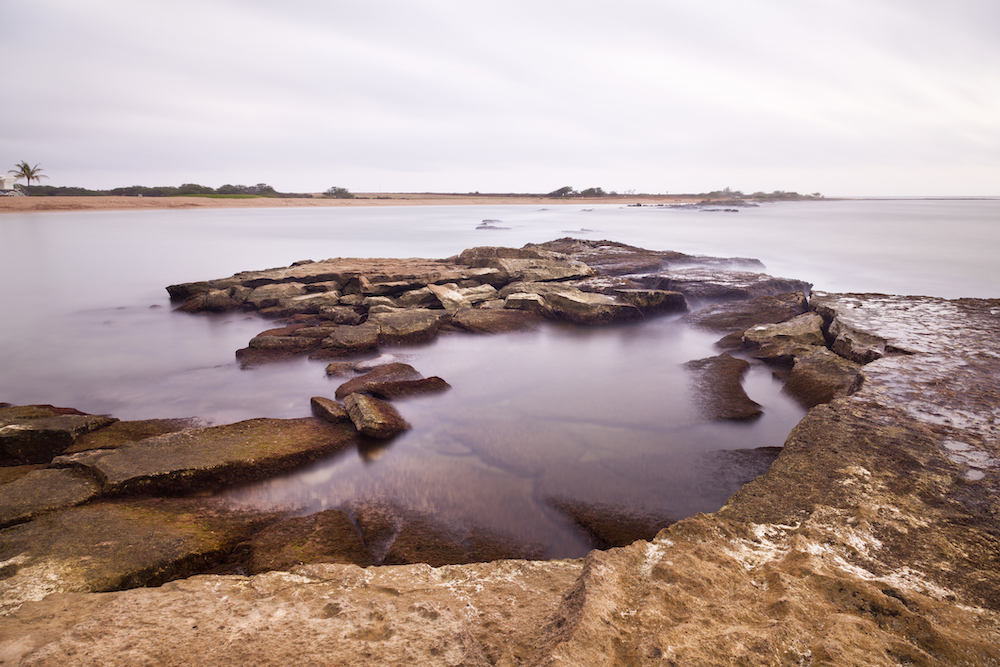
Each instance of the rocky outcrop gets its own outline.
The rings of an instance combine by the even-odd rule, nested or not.
[[[821,347],[795,357],[794,364],[783,391],[794,397],[807,407],[813,407],[854,393],[861,387],[863,380],[861,366],[832,352]]]
[[[350,394],[359,392],[364,393],[369,391],[370,385],[377,385],[385,382],[415,380],[424,377],[414,367],[408,364],[396,362],[379,365],[365,374],[356,377],[340,385],[335,392],[336,398],[341,399]]]
[[[0,528],[28,521],[55,510],[71,507],[82,504],[98,496],[101,490],[99,484],[86,473],[62,469],[43,469],[30,472],[18,479],[0,486]]]
[[[587,325],[637,321],[662,314],[686,312],[689,302],[744,299],[791,290],[808,290],[808,283],[781,279],[754,272],[764,267],[754,259],[695,257],[667,251],[652,251],[612,242],[563,239],[549,243],[519,248],[477,247],[445,260],[393,259],[332,259],[319,262],[298,262],[290,267],[242,273],[223,279],[167,287],[172,299],[183,301],[179,310],[220,312],[237,308],[284,320],[286,326],[265,331],[236,353],[244,367],[306,354],[315,359],[349,358],[374,352],[384,347],[425,343],[445,331],[491,332],[530,329],[541,318]],[[496,314],[498,308],[526,312],[517,316]]]

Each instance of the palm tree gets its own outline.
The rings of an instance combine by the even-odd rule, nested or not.
[[[28,187],[32,180],[38,181],[42,178],[49,178],[40,172],[43,171],[38,163],[33,167],[29,165],[26,161],[22,161],[15,165],[15,169],[7,172],[19,178],[24,178]]]

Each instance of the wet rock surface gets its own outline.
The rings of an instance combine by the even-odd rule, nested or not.
[[[762,414],[761,405],[750,399],[743,388],[742,379],[751,366],[748,362],[734,357],[727,352],[718,356],[689,362],[685,366],[691,373],[695,387],[694,391],[697,397],[703,417],[709,420],[731,420],[742,421],[757,418]]]
[[[55,456],[69,449],[84,434],[108,426],[118,420],[106,416],[85,414],[74,409],[45,406],[9,406],[0,408],[0,464],[5,466],[48,463]]]
[[[592,552],[582,561],[501,560],[483,564],[360,567],[338,564],[294,565],[293,561],[323,560],[338,548],[357,549],[353,529],[373,562],[459,562],[463,558],[532,557],[504,550],[504,536],[464,533],[415,511],[369,504],[276,524],[277,517],[240,516],[201,499],[104,500],[57,511],[0,531],[0,588],[6,616],[0,619],[0,659],[16,664],[134,664],[153,654],[165,662],[216,664],[338,660],[341,664],[646,665],[674,664],[993,665],[1000,660],[1000,301],[814,293],[806,306],[798,286],[783,294],[754,296],[733,309],[689,315],[691,323],[738,337],[741,352],[748,331],[757,325],[787,322],[811,308],[822,318],[823,343],[815,340],[815,317],[808,317],[811,340],[788,353],[802,378],[788,390],[814,406],[779,450],[712,454],[720,476],[745,485],[716,513],[679,520],[649,539],[615,534],[617,505],[582,507],[550,483],[553,506],[614,548]],[[544,269],[550,255],[478,249],[465,260],[503,292],[506,278]],[[222,570],[258,535],[260,567],[290,567],[292,571],[243,576],[199,576],[162,586],[109,593],[85,592],[159,583],[190,572],[193,561]],[[350,290],[399,294],[413,289],[413,277],[394,273],[379,287],[367,277],[322,275]],[[627,275],[630,260],[664,272],[663,257],[624,250],[617,265],[597,241],[572,249],[565,240],[564,254],[594,252]],[[720,386],[745,372],[746,361],[724,354],[691,367],[702,377],[720,367],[724,378],[701,387]],[[134,535],[149,535],[135,556],[111,575],[96,568]],[[484,441],[498,465],[533,465]],[[635,533],[656,527],[632,507]],[[591,472],[605,475],[638,461],[616,461]],[[247,283],[212,284],[205,291],[253,287]],[[744,292],[781,287],[765,279],[751,284]],[[791,326],[771,328],[770,344],[777,344]],[[546,289],[513,293],[534,296],[546,306]],[[727,406],[734,394],[728,390],[709,407]],[[68,531],[103,525],[88,536]],[[289,269],[303,285],[301,266]],[[449,275],[435,284],[464,281]]]

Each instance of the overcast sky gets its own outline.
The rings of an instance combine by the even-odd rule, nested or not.
[[[170,0],[1,0],[0,5],[0,164],[40,163],[52,184],[104,188],[130,185],[269,184],[284,192],[321,191],[335,185],[355,191],[547,192],[564,185],[653,193],[702,192],[729,186],[747,192],[781,190],[838,195],[1000,195],[1000,3],[995,0],[688,0],[553,1],[399,0]]]

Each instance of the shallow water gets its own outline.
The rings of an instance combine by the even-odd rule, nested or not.
[[[804,279],[827,291],[875,291],[946,296],[996,296],[997,272],[990,252],[1000,246],[1000,201],[779,203],[734,214],[608,206],[585,212],[569,206],[446,207],[168,211],[7,214],[0,216],[0,275],[4,316],[0,336],[0,402],[51,403],[127,419],[197,416],[218,424],[259,416],[289,418],[309,415],[309,396],[332,395],[339,381],[325,377],[323,364],[302,359],[241,372],[233,353],[269,324],[246,315],[194,316],[171,312],[165,285],[226,276],[236,272],[339,256],[447,256],[476,245],[521,245],[566,236],[613,239],[654,249],[760,258],[772,274]],[[472,522],[544,545],[548,556],[579,555],[588,544],[546,501],[558,495],[593,503],[629,505],[676,518],[719,508],[726,496],[695,457],[702,450],[779,446],[802,414],[762,367],[746,378],[748,393],[765,407],[765,417],[750,425],[699,425],[680,366],[687,360],[714,355],[711,337],[664,318],[636,325],[595,329],[549,326],[536,333],[488,337],[449,335],[428,346],[392,351],[426,375],[440,375],[454,386],[447,394],[403,401],[399,409],[415,428],[386,446],[343,455],[299,473],[230,494],[242,504],[294,506],[302,514],[359,498],[384,497],[455,523]],[[483,219],[499,219],[509,230],[475,230]]]

